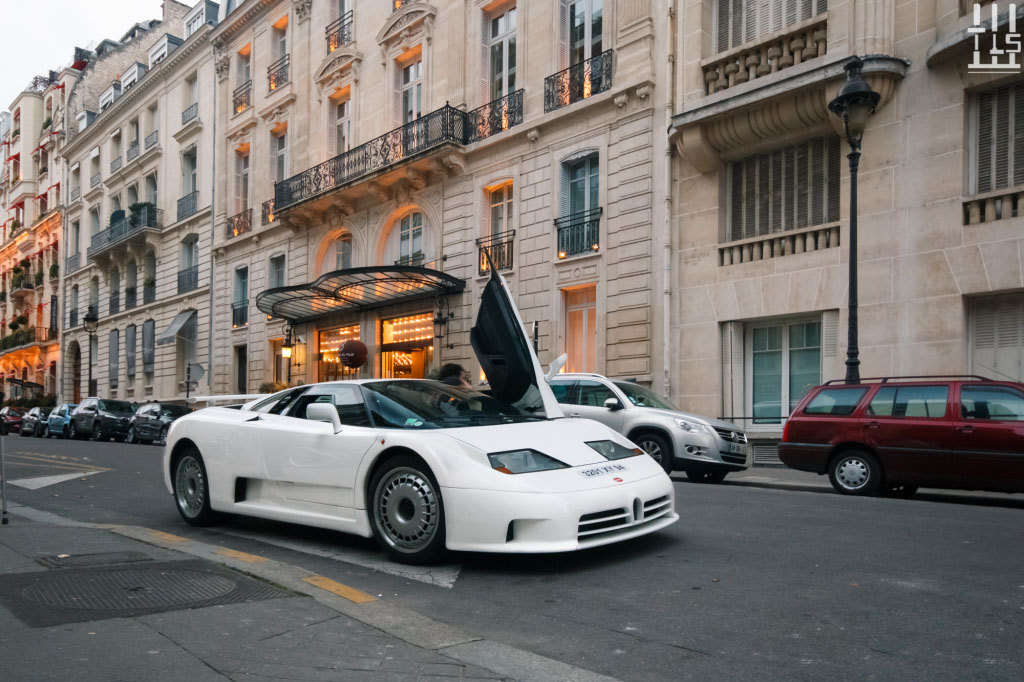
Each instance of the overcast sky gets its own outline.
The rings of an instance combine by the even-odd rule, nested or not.
[[[85,47],[106,38],[117,40],[134,24],[144,20],[161,18],[161,0],[0,0],[0,19],[4,26],[4,38],[0,43],[0,110],[8,110],[14,99],[28,84],[34,76],[44,74],[51,69],[56,70],[70,64],[75,46]]]

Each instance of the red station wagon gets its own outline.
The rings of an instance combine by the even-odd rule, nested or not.
[[[828,475],[832,484],[841,494],[865,495],[882,492],[911,495],[919,486],[1024,493],[1024,384],[973,376],[947,379],[939,377],[901,377],[865,379],[859,384],[846,384],[839,379],[808,391],[786,422],[779,454],[782,461],[791,468]]]

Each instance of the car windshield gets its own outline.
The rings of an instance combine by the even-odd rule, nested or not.
[[[373,382],[362,384],[365,399],[375,426],[408,429],[425,429],[477,426],[542,420],[546,418],[526,413],[518,408],[472,389],[464,389],[434,381],[419,381],[401,380]]]
[[[98,403],[98,408],[105,411],[115,413],[125,414],[129,415],[135,413],[131,403],[125,401],[111,400],[100,400]]]
[[[177,405],[164,405],[160,408],[163,415],[177,418],[182,416],[191,412],[190,408]]]
[[[616,381],[615,384],[618,389],[622,391],[633,405],[641,407],[649,407],[677,411],[679,410],[673,404],[663,397],[659,396],[649,389],[638,384],[630,382],[622,382]]]

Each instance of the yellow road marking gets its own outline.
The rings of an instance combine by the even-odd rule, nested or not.
[[[229,548],[219,548],[214,550],[214,553],[224,556],[233,558],[248,563],[262,563],[268,561],[268,559],[264,557],[247,553]]]
[[[14,459],[22,459],[45,464],[48,468],[73,469],[88,471],[109,471],[112,469],[86,464],[73,464],[73,460],[67,462],[67,458],[62,458],[59,463],[45,455],[40,455],[36,453],[11,453],[8,457]]]
[[[322,576],[312,576],[303,579],[303,581],[318,587],[355,603],[365,603],[376,601],[376,597],[347,586]]]
[[[153,530],[149,530],[148,533],[151,537],[173,543],[184,543],[189,541],[186,538],[160,531]]]

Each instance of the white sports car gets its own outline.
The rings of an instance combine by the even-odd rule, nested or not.
[[[653,532],[677,521],[672,483],[657,462],[624,437],[595,421],[565,418],[541,371],[501,277],[488,282],[471,340],[491,385],[490,395],[427,380],[365,380],[321,383],[291,388],[235,409],[211,407],[173,421],[167,440],[163,464],[165,483],[185,521],[196,526],[212,522],[220,511],[333,529],[373,538],[395,559],[416,564],[435,560],[445,549],[496,552],[558,552],[602,545]]]

